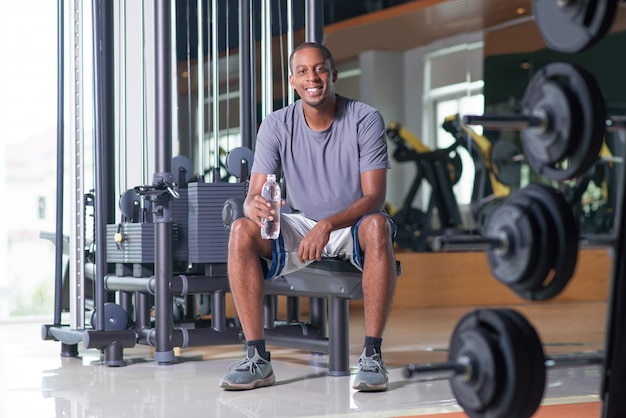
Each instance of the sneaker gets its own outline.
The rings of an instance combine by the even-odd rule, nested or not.
[[[253,357],[241,360],[234,363],[229,366],[229,372],[221,380],[219,384],[222,389],[229,390],[247,390],[259,387],[272,386],[275,382],[275,376],[270,362],[262,358],[255,349]]]
[[[388,373],[383,361],[380,353],[375,353],[371,356],[367,357],[364,349],[358,361],[358,367],[352,388],[361,391],[383,391],[387,390],[388,377]]]

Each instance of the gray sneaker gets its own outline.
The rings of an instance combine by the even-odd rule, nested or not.
[[[380,354],[381,353],[375,353],[371,356],[367,357],[364,349],[358,361],[358,367],[352,388],[361,391],[383,391],[387,390],[388,377],[388,373]]]
[[[244,359],[231,364],[229,367],[229,371],[221,380],[219,384],[222,389],[229,390],[247,390],[259,387],[270,386],[275,383],[275,376],[270,362],[262,358],[255,349],[253,357]]]

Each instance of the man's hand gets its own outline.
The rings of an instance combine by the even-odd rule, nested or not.
[[[272,209],[272,204],[267,200],[260,195],[256,195],[256,196],[248,201],[248,204],[246,216],[257,224],[261,227],[263,227],[262,218],[266,218],[273,222],[276,211]],[[285,205],[285,201],[283,199],[281,202],[281,207]]]
[[[321,261],[322,255],[322,251],[328,242],[330,237],[331,227],[325,221],[320,221],[313,227],[305,237],[301,240],[298,251],[298,257],[301,263],[313,260]]]

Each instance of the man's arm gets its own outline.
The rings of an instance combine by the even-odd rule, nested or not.
[[[383,210],[386,194],[386,181],[387,169],[377,169],[361,173],[361,181],[363,196],[340,212],[318,222],[314,228],[304,237],[300,244],[298,255],[301,261],[312,260],[320,260],[323,249],[328,242],[331,231],[350,226],[357,222],[360,218],[369,213],[379,212]]]

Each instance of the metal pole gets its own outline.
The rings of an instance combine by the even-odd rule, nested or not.
[[[262,93],[262,113],[261,117],[263,118],[273,111],[273,82],[272,43],[271,16],[271,0],[264,0],[261,5],[261,20],[262,24],[261,41],[261,65],[262,83],[261,87]]]
[[[294,48],[294,27],[293,20],[293,0],[287,0],[287,57],[289,57]],[[294,103],[295,98],[295,93],[293,89],[287,86],[288,96],[288,104]],[[287,61],[287,71],[290,75],[291,69]]]
[[[197,32],[198,36],[197,57],[197,118],[198,140],[198,173],[205,173],[204,172],[204,110],[205,106],[204,85],[204,69],[203,24],[203,1],[197,1]],[[202,181],[204,181],[204,175],[202,174],[198,177]],[[191,112],[191,108],[187,111]],[[190,78],[190,74],[187,76]]]
[[[306,0],[306,11],[305,15],[306,21],[306,41],[310,42],[323,43],[324,15],[323,1],[315,0]]]
[[[155,172],[153,179],[153,185],[161,184],[172,185],[173,177],[171,170],[172,151],[171,136],[172,132],[171,63],[171,14],[170,1],[160,0],[155,3]],[[156,308],[156,340],[155,359],[158,364],[170,364],[174,357],[173,346],[171,342],[171,338],[173,331],[173,318],[172,293],[170,289],[170,283],[173,272],[172,247],[172,215],[170,207],[170,194],[160,194],[154,203],[155,244]]]
[[[57,0],[57,7],[57,104],[57,164],[56,181],[57,185],[56,196],[56,225],[55,248],[55,276],[54,299],[54,325],[61,325],[63,281],[63,248],[64,244],[63,233],[64,163],[64,50],[64,13],[63,0]]]
[[[103,37],[102,7],[101,0],[92,0],[93,39],[94,110],[95,164],[95,184],[96,194],[94,200],[94,205],[96,222],[99,224],[104,212],[102,207],[104,183],[103,172],[103,146],[104,142],[103,137],[103,80],[102,69],[103,53],[102,49]],[[95,302],[95,310],[98,312],[104,312],[104,299],[103,295],[104,291],[98,284],[104,265],[101,256],[103,248],[96,242],[97,249],[96,258],[96,277]],[[100,331],[104,330],[105,323],[104,319],[105,315],[97,315],[96,329]],[[96,241],[99,235],[96,234]]]
[[[72,131],[71,136],[70,166],[72,171],[69,188],[71,192],[72,208],[69,218],[71,229],[69,241],[70,280],[70,329],[84,329],[85,321],[84,289],[85,239],[84,212],[84,175],[83,171],[84,161],[83,83],[83,19],[82,0],[73,0],[72,5],[73,22],[72,29],[72,47],[73,51],[72,68],[72,82],[70,87],[72,94],[70,110]]]
[[[251,63],[252,59],[251,54],[252,49],[250,39],[251,28],[250,9],[250,0],[239,0],[239,69],[240,67],[239,81],[240,101],[239,112],[240,128],[241,132],[242,146],[252,149],[252,129],[253,111],[251,91],[252,77]]]
[[[214,156],[212,177],[213,182],[218,182],[220,177],[219,172],[220,161],[219,150],[219,130],[220,126],[219,113],[219,104],[219,54],[218,31],[218,0],[212,0],[212,6],[211,16],[212,26],[212,57],[211,61],[212,77],[212,99],[213,131]]]

